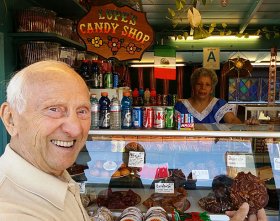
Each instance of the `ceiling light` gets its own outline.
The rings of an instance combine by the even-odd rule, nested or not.
[[[244,36],[242,37],[238,37],[234,35],[224,36],[217,35],[213,35],[203,39],[194,40],[193,37],[194,36],[188,36],[187,39],[181,38],[183,39],[175,39],[175,37],[173,36],[169,36],[170,39],[174,41],[182,42],[187,41],[210,41],[208,40],[215,41],[215,40],[219,41],[223,40],[223,41],[227,40],[242,41],[255,40],[260,38],[260,36],[258,35],[249,35],[249,36],[245,38]]]
[[[270,66],[270,62],[252,62],[251,65],[255,67],[255,66],[266,67]]]
[[[156,65],[153,63],[133,63],[128,66],[133,67],[166,67],[169,65]],[[185,66],[185,63],[176,63],[176,67],[181,66]],[[172,66],[174,65],[170,65],[168,66]]]

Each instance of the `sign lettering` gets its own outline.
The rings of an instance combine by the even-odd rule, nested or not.
[[[84,42],[86,44],[87,50],[95,53],[105,58],[116,58],[121,61],[123,60],[138,59],[140,60],[145,50],[153,44],[154,34],[152,27],[148,24],[145,13],[135,10],[127,6],[118,7],[112,3],[101,6],[93,6],[87,15],[80,20],[77,27],[77,32]]]

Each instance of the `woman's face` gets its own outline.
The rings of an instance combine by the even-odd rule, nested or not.
[[[203,99],[204,98],[209,98],[212,94],[213,93],[212,82],[211,78],[208,76],[200,76],[195,84],[193,88],[193,96],[197,98]]]

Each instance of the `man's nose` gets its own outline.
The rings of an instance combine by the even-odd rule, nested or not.
[[[68,134],[72,137],[74,137],[80,134],[82,130],[82,124],[81,119],[76,115],[78,114],[75,113],[71,114],[65,118],[65,122],[63,124],[62,128],[64,132]]]

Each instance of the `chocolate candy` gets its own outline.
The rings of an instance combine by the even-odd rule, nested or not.
[[[230,195],[234,208],[237,209],[246,201],[249,205],[250,209],[249,210],[249,214],[256,214],[258,210],[266,206],[269,198],[265,184],[257,177],[250,173],[239,172],[236,177],[235,177],[231,188]]]

